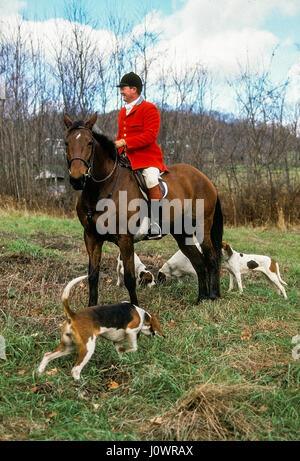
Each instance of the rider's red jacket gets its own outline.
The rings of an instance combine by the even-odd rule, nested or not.
[[[160,116],[158,110],[155,105],[149,102],[143,100],[134,106],[127,116],[125,107],[120,110],[118,124],[118,131],[117,140],[124,139],[127,145],[126,153],[134,170],[137,169],[151,167],[156,167],[163,171],[168,170],[164,164],[162,152],[156,141],[158,135],[160,123]],[[120,154],[123,148],[119,149]]]

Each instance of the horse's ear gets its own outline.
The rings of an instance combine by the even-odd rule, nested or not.
[[[64,122],[68,130],[73,124],[73,123],[68,114],[65,114],[64,117]]]
[[[85,122],[85,126],[91,130],[92,130],[93,127],[97,120],[97,113],[95,113],[86,121]]]

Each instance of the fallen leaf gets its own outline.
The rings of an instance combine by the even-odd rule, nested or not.
[[[54,368],[50,370],[45,372],[45,374],[50,375],[56,375],[58,372],[57,368]]]
[[[119,385],[117,382],[113,381],[111,381],[108,385],[107,387],[109,391],[110,390],[116,389],[120,386]]]
[[[244,331],[243,333],[242,331],[240,338],[243,340],[250,340],[251,336],[252,336],[250,332],[246,331]]]
[[[174,325],[175,323],[174,319],[173,321],[172,319],[169,323],[165,323],[167,324],[165,325],[169,327]]]
[[[264,405],[263,405],[257,410],[262,413],[266,411],[267,409],[268,408]]]
[[[18,375],[24,375],[25,371],[23,368],[22,370],[20,370],[18,371]]]
[[[31,387],[30,392],[34,393],[38,390],[38,386],[36,386],[32,388]]]
[[[265,426],[265,428],[266,432],[270,432],[272,429],[272,425],[270,423],[266,423]]]
[[[57,414],[57,412],[53,412],[55,411],[51,412],[47,417],[48,418],[50,418],[50,419],[56,416]]]
[[[112,283],[112,279],[108,279],[107,278],[106,283]]]
[[[150,418],[150,423],[158,425],[161,425],[163,422],[162,417],[156,417],[151,419]]]
[[[96,403],[93,404],[94,409],[98,409],[100,406],[100,404]]]

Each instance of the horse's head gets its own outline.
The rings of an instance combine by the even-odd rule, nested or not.
[[[78,190],[82,190],[85,184],[88,172],[93,160],[94,146],[94,139],[91,131],[97,119],[97,113],[95,113],[87,121],[73,122],[68,115],[64,115],[64,120],[67,130],[65,139],[67,160],[69,168],[70,182],[74,189]]]

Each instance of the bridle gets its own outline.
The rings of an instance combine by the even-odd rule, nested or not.
[[[83,175],[85,176],[85,180],[89,178],[91,178],[94,182],[99,183],[104,182],[110,178],[113,174],[117,166],[118,162],[118,155],[116,151],[116,153],[115,162],[111,172],[105,177],[101,179],[98,179],[94,177],[93,172],[93,168],[95,152],[95,142],[92,131],[88,128],[83,126],[79,126],[73,129],[76,130],[85,130],[89,132],[91,136],[92,148],[91,156],[90,157],[89,162],[87,162],[84,158],[80,157],[75,157],[70,160],[70,161],[67,159],[69,174],[71,177],[71,173],[70,169],[72,162],[76,160],[81,160],[87,168],[87,172]]]

